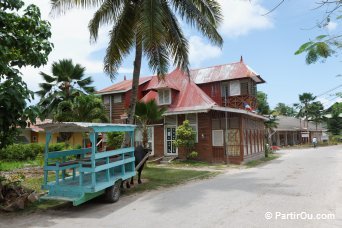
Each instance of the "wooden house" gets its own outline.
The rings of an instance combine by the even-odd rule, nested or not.
[[[164,80],[158,80],[158,76],[141,77],[139,82],[138,99],[144,101],[155,99],[159,105],[168,108],[161,123],[149,126],[149,144],[153,151],[153,155],[158,157],[165,156],[177,156],[185,159],[185,152],[172,145],[175,138],[177,126],[181,125],[186,118],[196,133],[196,140],[195,151],[199,154],[198,159],[202,161],[215,162],[239,163],[264,156],[264,122],[266,118],[253,112],[257,107],[256,96],[257,84],[266,82],[257,73],[244,63],[241,57],[240,62],[204,68],[191,70],[190,77],[184,72],[177,69],[166,75]],[[126,110],[128,109],[131,91],[132,80],[125,80],[98,91],[104,102],[111,123],[123,123],[127,117]]]

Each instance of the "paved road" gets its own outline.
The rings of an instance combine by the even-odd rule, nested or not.
[[[107,205],[93,202],[74,208],[24,216],[19,218],[0,218],[0,227],[117,227],[244,227],[342,227],[342,145],[324,148],[282,151],[283,156],[280,158],[260,167],[222,174],[213,179],[189,183],[185,185],[166,190],[150,192],[142,195],[123,197],[117,204]],[[335,219],[324,220],[310,219],[292,219],[302,212],[299,216],[311,218],[319,213],[323,216],[331,216],[323,214],[334,214]],[[265,212],[271,212],[273,217],[269,220],[265,219]],[[281,219],[281,216],[288,216],[287,220]],[[290,215],[281,215],[286,213]]]

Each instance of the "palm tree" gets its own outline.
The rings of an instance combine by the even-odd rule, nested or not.
[[[123,60],[131,51],[135,49],[135,55],[130,105],[128,113],[128,122],[133,124],[135,110],[142,58],[143,53],[147,58],[150,68],[161,77],[167,73],[170,61],[172,61],[177,67],[185,72],[189,73],[188,42],[183,33],[176,15],[177,13],[180,18],[192,26],[196,28],[215,45],[222,46],[223,42],[222,38],[218,33],[217,28],[222,19],[220,4],[215,0],[52,0],[52,12],[60,13],[75,7],[87,8],[94,7],[98,8],[89,24],[90,35],[92,40],[97,41],[99,26],[111,24],[112,28],[109,34],[110,39],[104,60],[104,69],[113,80]]]
[[[164,107],[159,107],[155,100],[154,99],[145,103],[143,102],[137,102],[136,107],[135,114],[136,118],[140,124],[142,129],[142,143],[144,148],[148,147],[147,146],[148,138],[148,124],[154,123],[159,120],[162,119],[162,116],[166,110],[166,108]]]
[[[63,101],[59,103],[58,107],[54,116],[54,120],[62,122],[95,122],[99,123],[104,122],[108,122],[108,121],[102,100],[98,97],[94,95],[82,95],[75,97],[72,101],[70,100]]]
[[[305,119],[307,123],[307,128],[308,126],[308,109],[309,105],[317,98],[311,93],[304,93],[299,95],[299,99],[300,103],[294,104],[294,105],[299,111],[297,115],[297,117],[305,117]],[[305,126],[305,121],[304,123],[304,128]]]
[[[91,77],[84,77],[85,68],[78,64],[74,65],[71,59],[64,59],[57,62],[53,62],[52,67],[52,76],[40,71],[40,74],[46,82],[39,84],[40,90],[36,92],[41,98],[40,102],[38,104],[42,111],[42,117],[45,118],[55,112],[60,102],[69,100],[70,101],[74,99],[77,96],[94,92],[94,87],[89,85],[93,82]]]

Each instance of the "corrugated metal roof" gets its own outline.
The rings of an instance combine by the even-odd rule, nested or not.
[[[197,84],[201,84],[213,82],[217,81],[221,81],[239,79],[248,77],[251,78],[258,83],[262,83],[265,82],[259,75],[242,61],[234,63],[221,65],[198,69],[190,70],[190,75],[192,80]]]
[[[39,127],[43,128],[45,131],[53,133],[58,132],[99,132],[118,131],[125,131],[125,129],[129,130],[130,129],[134,129],[137,125],[121,124],[97,123],[77,122],[58,122],[56,123],[47,123],[39,125]]]
[[[295,131],[304,130],[315,131],[316,129],[316,124],[312,122],[309,122],[309,126],[307,128],[307,121],[305,121],[305,127],[304,124],[304,120],[299,120],[301,119],[294,117],[282,116],[278,116],[276,117],[278,125],[276,129],[278,131]],[[327,130],[325,126],[321,124],[318,124],[317,126],[317,130],[320,131],[325,131]]]
[[[118,83],[112,85],[96,92],[98,94],[104,94],[115,93],[119,93],[129,91],[132,87],[132,80],[125,80]],[[148,76],[150,77],[140,77],[139,80],[139,85],[141,85],[151,80],[152,78],[152,76]]]
[[[173,87],[177,89],[176,96],[173,96],[172,104],[168,108],[167,112],[181,112],[186,110],[209,109],[215,105],[218,105],[207,95],[191,80],[189,78],[186,74],[178,69],[165,76],[165,81],[168,85],[172,85]],[[155,75],[149,83],[146,90],[152,90],[156,88],[160,82]],[[151,93],[151,91],[145,95],[141,100],[146,102],[151,99],[155,99],[158,103],[157,96],[157,92]]]

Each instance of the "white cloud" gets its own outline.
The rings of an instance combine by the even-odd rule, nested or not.
[[[89,21],[96,10],[85,10],[81,9],[68,11],[63,15],[52,17],[49,15],[51,8],[50,1],[32,0],[24,0],[26,6],[30,4],[35,4],[40,8],[42,19],[50,21],[52,35],[51,40],[54,45],[54,50],[50,53],[48,64],[38,69],[28,67],[22,70],[23,78],[26,82],[31,90],[36,91],[38,88],[38,83],[43,82],[38,72],[42,71],[47,73],[51,73],[51,66],[52,62],[65,58],[72,59],[74,63],[78,63],[85,67],[86,67],[86,74],[89,75],[103,72],[103,63],[102,59],[96,60],[90,59],[91,53],[98,51],[104,48],[106,48],[108,40],[107,35],[108,29],[101,28],[99,32],[99,38],[97,42],[90,44],[88,26]]]
[[[251,0],[253,1],[245,0],[218,0],[222,7],[222,11],[224,16],[224,20],[220,28],[220,32],[227,37],[236,37],[248,34],[251,30],[258,30],[272,28],[273,24],[270,16],[262,16],[269,11],[264,8],[261,4],[260,0]]]
[[[198,67],[203,61],[218,57],[222,54],[222,52],[220,48],[204,42],[204,41],[201,37],[197,36],[191,36],[189,39],[189,45],[190,43],[189,52],[189,59],[192,66],[193,67]]]
[[[330,21],[326,26],[326,28],[329,30],[327,31],[332,31],[336,29],[338,25],[336,22]]]

